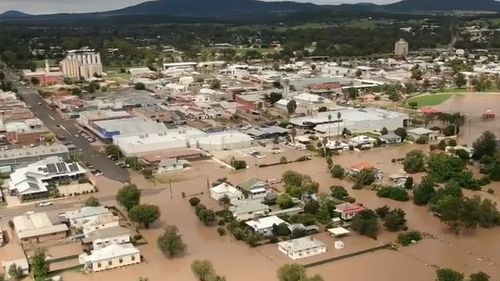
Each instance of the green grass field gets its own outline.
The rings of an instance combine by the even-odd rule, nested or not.
[[[440,94],[429,94],[417,96],[412,98],[407,101],[407,105],[411,102],[417,102],[417,106],[418,108],[438,105],[444,102],[450,98],[458,94],[456,93],[442,93]]]

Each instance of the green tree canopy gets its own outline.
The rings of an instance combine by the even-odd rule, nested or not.
[[[116,196],[116,199],[118,203],[122,206],[128,211],[140,203],[140,197],[141,193],[137,186],[134,184],[130,184],[122,187],[118,192]]]
[[[147,230],[150,226],[150,225],[154,223],[159,219],[160,215],[160,211],[158,207],[158,206],[147,204],[140,204],[135,206],[130,209],[128,214],[131,220],[137,223],[138,223],[142,224]]]
[[[182,238],[178,231],[177,226],[170,225],[165,227],[163,234],[158,237],[157,243],[160,250],[164,255],[170,258],[180,254],[184,253],[187,247],[182,240]]]

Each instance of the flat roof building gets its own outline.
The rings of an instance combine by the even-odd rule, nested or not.
[[[9,172],[18,168],[24,167],[31,163],[39,161],[49,157],[56,156],[61,158],[65,161],[69,159],[69,150],[67,146],[60,144],[56,143],[51,145],[12,149],[0,151],[0,169],[3,173],[4,171]]]
[[[37,213],[29,212],[24,215],[17,216],[12,219],[14,225],[14,229],[18,240],[24,245],[29,244],[33,245],[39,243],[50,240],[55,241],[66,238],[68,227],[64,224],[53,224],[46,212]]]

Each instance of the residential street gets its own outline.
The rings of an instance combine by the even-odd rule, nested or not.
[[[97,169],[102,171],[107,178],[121,182],[130,182],[130,175],[127,170],[116,166],[114,162],[108,159],[104,154],[97,151],[87,140],[82,137],[76,137],[80,128],[77,127],[74,120],[65,120],[56,112],[50,109],[48,105],[34,90],[21,85],[17,82],[18,78],[13,74],[9,72],[8,76],[12,81],[16,81],[16,85],[19,95],[23,98],[25,103],[30,107],[32,112],[55,134],[59,134],[65,136],[68,141],[75,145],[76,149],[79,154],[82,161],[90,163]]]

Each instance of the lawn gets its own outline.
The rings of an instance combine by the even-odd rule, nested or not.
[[[414,97],[408,100],[407,103],[413,102],[417,102],[417,107],[422,108],[420,107],[425,107],[438,105],[444,102],[450,98],[458,94],[456,93],[443,93],[441,94],[427,94]]]

